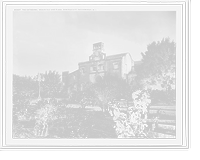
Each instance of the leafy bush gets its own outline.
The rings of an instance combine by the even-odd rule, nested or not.
[[[93,106],[97,105],[102,108],[102,109],[104,113],[107,109],[107,106],[109,102],[115,99],[128,99],[128,97],[130,97],[131,90],[129,84],[123,79],[115,75],[113,75],[109,73],[108,73],[101,77],[99,75],[96,79],[95,83],[87,83],[83,90],[82,95],[80,102],[83,106],[89,105],[93,105]]]
[[[16,92],[14,92],[13,95],[13,103],[16,104],[22,102],[20,101],[25,101],[27,97],[27,94],[20,93]]]
[[[168,100],[168,98],[165,92],[164,91],[154,90],[152,91],[151,91],[150,95],[152,99],[152,101],[156,103],[157,102],[167,102]]]
[[[61,106],[62,104],[64,106],[69,104],[69,99],[65,98],[64,98],[59,101]]]
[[[176,90],[174,88],[171,92],[172,99],[176,99]]]
[[[149,98],[149,94],[145,91],[138,90],[132,94],[133,101],[133,105],[131,106],[126,107],[120,106],[120,103],[116,102],[115,102],[112,104],[110,104],[110,113],[112,117],[113,115],[113,119],[116,124],[115,127],[118,138],[148,138],[148,131],[146,130],[148,126],[146,123],[147,115],[147,108],[151,101]],[[122,109],[125,108],[126,108],[126,110]]]
[[[79,92],[75,92],[71,95],[70,100],[71,102],[75,102],[79,103],[84,107],[88,105],[96,104],[96,98],[93,92],[94,91],[86,90],[85,91]]]
[[[32,113],[30,107],[30,103],[27,99],[27,95],[22,93],[14,93],[13,95],[14,111],[14,116],[17,116],[17,119],[20,120],[29,120],[34,117],[34,113]]]
[[[70,102],[75,102],[79,103],[81,99],[81,92],[74,91],[71,95],[70,98]]]
[[[79,102],[83,107],[87,106],[88,105],[96,104],[96,98],[93,92],[88,90],[84,91],[81,93],[81,98]]]
[[[162,91],[156,90],[152,90],[150,93],[150,94],[152,101],[152,102],[156,103],[157,102],[169,102],[176,98],[176,95],[175,90],[171,90],[167,92],[167,91],[160,90]]]
[[[18,123],[13,123],[13,138],[35,138],[35,136],[32,131],[31,131],[28,129],[24,128],[22,124]]]
[[[50,98],[50,101],[44,100],[42,98],[42,100],[38,102],[38,105],[35,112],[36,115],[35,118],[36,119],[35,124],[34,131],[35,135],[40,136],[47,136],[48,134],[48,122],[52,121],[61,117],[62,116],[62,112],[60,107],[61,103],[56,101],[55,98]]]
[[[37,83],[33,78],[29,77],[22,77],[17,75],[13,75],[13,92],[18,92],[26,94],[30,96],[31,96],[36,93],[38,92],[38,85]]]

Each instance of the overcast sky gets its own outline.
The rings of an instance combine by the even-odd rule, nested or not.
[[[20,75],[35,75],[39,72],[41,73],[50,70],[55,70],[59,72],[66,71],[72,72],[78,69],[78,63],[84,61],[88,61],[89,57],[92,53],[92,44],[98,42],[103,42],[106,54],[110,55],[128,52],[132,55],[133,60],[137,61],[141,59],[141,52],[145,52],[148,44],[154,41],[159,41],[163,38],[169,37],[171,40],[176,41],[176,16],[175,12],[121,12],[112,11],[110,12],[95,11],[91,12],[81,11],[44,12],[14,12],[14,25],[13,29],[14,37],[14,55],[13,59],[14,65],[14,73]]]

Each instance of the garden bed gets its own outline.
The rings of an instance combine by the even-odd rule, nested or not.
[[[13,134],[14,138],[116,138],[115,132],[113,127],[114,123],[111,119],[108,119],[104,117],[109,113],[98,112],[98,111],[89,112],[89,113],[85,111],[83,115],[84,117],[84,114],[88,114],[92,116],[91,117],[87,122],[79,123],[74,123],[70,124],[67,126],[65,125],[65,121],[58,120],[53,123],[49,123],[49,131],[48,136],[44,137],[40,136],[35,136],[34,133],[34,128],[35,120],[25,121],[20,121],[18,124],[16,120],[13,123],[14,129],[14,133]]]
[[[45,137],[39,136],[35,136],[34,134],[34,130],[35,120],[33,119],[29,121],[17,121],[17,117],[14,117],[13,122],[14,130],[13,137],[16,138],[116,138],[115,129],[112,127],[116,124],[115,123],[110,115],[107,111],[105,112],[94,110],[95,106],[94,108],[88,108],[82,109],[82,116],[89,115],[90,115],[91,118],[86,121],[88,122],[80,123],[75,123],[65,126],[66,119],[61,119],[55,120],[52,124],[52,122],[48,124],[49,126],[49,132],[47,136]],[[162,120],[163,123],[167,122],[171,123],[171,122],[175,123],[175,117],[173,116],[160,115],[160,120],[164,119]],[[148,122],[149,126],[151,126],[152,120],[153,117],[157,115],[158,114],[149,114],[148,117]],[[78,106],[75,108],[70,108],[71,111],[72,109],[74,114],[80,111],[80,107],[79,109]],[[31,105],[31,107],[33,110],[36,108]],[[151,139],[154,136],[150,136]]]
[[[86,109],[83,109],[79,107],[76,107],[80,105],[69,105],[72,107],[69,107],[65,108],[59,116],[52,121],[48,123],[48,135],[42,138],[65,138],[69,139],[78,138],[116,138],[117,136],[114,127],[114,123],[113,121],[108,114],[101,112],[97,112]],[[41,136],[34,136],[34,128],[36,123],[36,119],[35,121],[31,120],[32,121],[18,121],[17,126],[13,126],[14,135],[16,136],[12,137],[16,139],[19,138],[41,138]]]

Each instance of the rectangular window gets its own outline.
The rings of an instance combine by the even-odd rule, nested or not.
[[[80,72],[83,76],[85,73],[85,68],[81,68],[80,71]]]
[[[97,71],[97,67],[96,66],[92,66],[91,68],[90,66],[90,71],[93,72]]]
[[[114,61],[113,66],[114,69],[118,69],[119,67],[119,62],[115,62]]]
[[[99,64],[101,65],[98,65],[98,69],[99,71],[103,71],[104,69],[104,68],[103,64]]]

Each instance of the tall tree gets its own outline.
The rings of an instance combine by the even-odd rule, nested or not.
[[[59,73],[55,71],[48,71],[50,72],[45,72],[45,74],[42,74],[42,77],[43,81],[41,83],[41,95],[45,97],[50,98],[58,97],[61,91],[62,87],[61,79]]]
[[[121,81],[120,78],[116,76],[109,73],[110,74],[107,74],[103,77],[102,78],[98,78],[95,84],[93,84],[90,86],[90,90],[93,91],[97,99],[97,104],[99,104],[102,109],[103,112],[105,112],[106,106],[107,103],[108,105],[108,102],[114,98],[115,98],[120,95],[121,86],[120,88]]]
[[[127,99],[131,98],[131,94],[132,86],[126,81],[128,80],[122,79],[121,80],[121,84],[120,85],[121,89],[120,92],[121,98],[126,98]]]
[[[17,75],[14,74],[13,77],[13,92],[20,92],[20,89],[22,85],[21,77]]]
[[[148,89],[151,91],[164,91],[168,92],[175,91],[175,81],[176,61],[176,46],[175,42],[169,40],[171,39],[167,38],[166,38],[161,41],[155,42],[152,43],[147,46],[147,51],[144,53],[142,53],[142,63],[135,68],[136,73],[137,77],[136,76],[137,85],[144,89]],[[173,99],[175,98],[174,96]]]
[[[23,76],[15,75],[14,73],[13,78],[13,96],[15,100],[16,98],[20,100],[21,99],[25,98],[25,99],[34,97],[35,95],[36,97],[37,91],[37,84],[31,77],[27,76]]]

